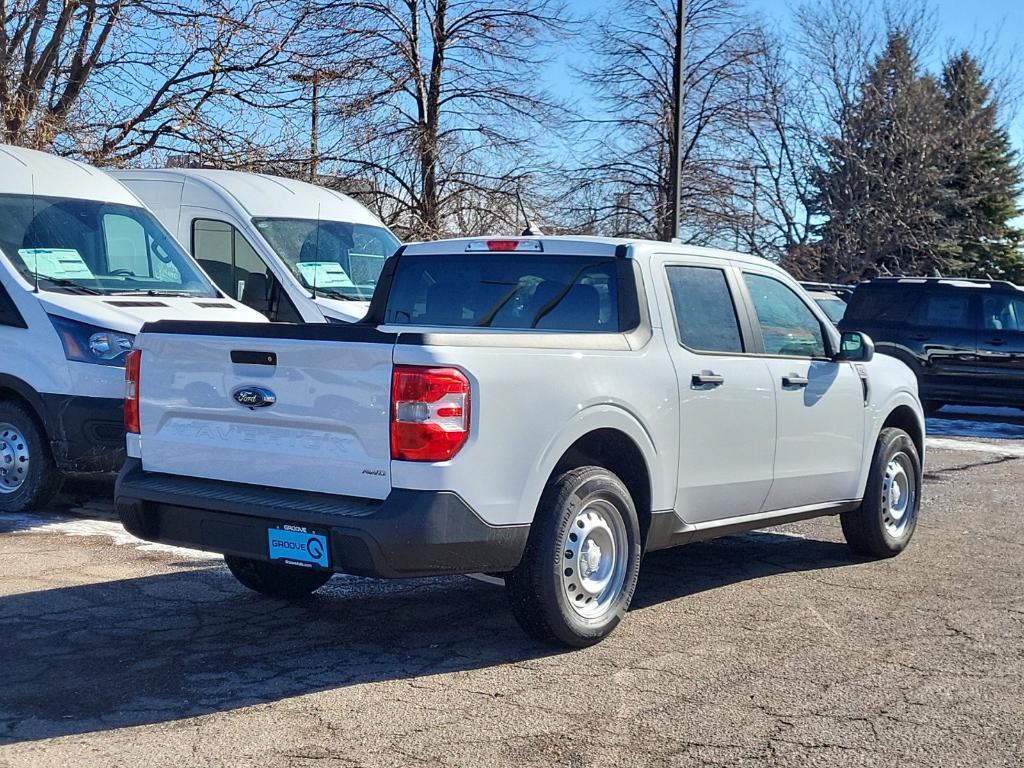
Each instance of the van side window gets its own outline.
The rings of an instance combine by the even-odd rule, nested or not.
[[[197,219],[193,223],[193,255],[223,291],[233,298],[261,312],[267,312],[269,304],[269,290],[272,279],[267,266],[241,233],[232,225],[222,221]]]
[[[107,264],[105,272],[111,275],[125,275],[137,277],[151,277],[172,282],[180,282],[181,275],[175,266],[151,239],[140,221],[133,217],[117,214],[103,214],[102,223]]]
[[[6,326],[20,328],[27,328],[26,323],[15,305],[4,285],[0,282],[0,326]]]
[[[680,342],[694,351],[730,352],[743,353],[743,346],[734,303],[723,270],[709,267],[666,266],[668,276]]]
[[[192,225],[192,247],[194,257],[218,286],[229,296],[275,321],[286,322],[302,322],[298,312],[280,287],[267,265],[242,234],[232,225],[222,221],[195,218]]]
[[[192,248],[194,257],[221,290],[233,298],[238,299],[239,297],[234,281],[234,264],[232,242],[232,233],[234,228],[230,225],[219,221],[195,219],[192,226]]]

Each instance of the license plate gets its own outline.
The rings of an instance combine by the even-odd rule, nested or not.
[[[268,554],[270,560],[281,560],[287,563],[310,567],[329,568],[328,540],[326,536],[301,526],[285,525],[279,527],[268,528]]]

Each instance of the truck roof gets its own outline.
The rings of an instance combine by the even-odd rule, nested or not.
[[[139,200],[117,181],[99,169],[78,161],[35,150],[0,144],[0,193],[92,200],[141,207]]]
[[[238,209],[245,219],[255,217],[317,219],[383,226],[382,222],[360,203],[343,193],[298,180],[264,174],[239,171],[211,169],[133,169],[113,171],[115,178],[138,180],[192,182],[227,206]]]
[[[434,254],[438,255],[464,251],[491,241],[536,241],[540,243],[542,252],[559,255],[600,255],[615,256],[620,245],[629,248],[628,257],[637,258],[655,254],[676,253],[683,255],[722,259],[762,266],[775,264],[761,257],[718,249],[685,244],[651,240],[577,235],[551,236],[482,235],[477,236],[407,244],[405,253]]]

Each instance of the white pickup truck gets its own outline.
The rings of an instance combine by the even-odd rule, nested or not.
[[[908,544],[918,519],[925,426],[912,372],[894,358],[873,355],[871,339],[855,332],[842,335],[788,275],[762,259],[665,243],[574,237],[494,237],[409,245],[386,263],[366,320],[353,326],[159,322],[145,326],[127,363],[127,462],[118,480],[116,506],[126,529],[141,538],[223,553],[232,573],[246,586],[274,597],[300,597],[322,586],[334,571],[387,578],[482,572],[503,575],[514,616],[535,637],[574,646],[593,644],[611,632],[630,605],[644,551],[822,515],[839,514],[846,540],[860,555],[892,557]]]

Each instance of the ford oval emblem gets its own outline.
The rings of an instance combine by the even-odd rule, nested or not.
[[[233,394],[233,399],[241,405],[250,409],[268,407],[276,403],[276,395],[271,391],[265,388],[259,387],[245,387],[235,391]]]

